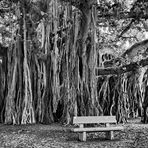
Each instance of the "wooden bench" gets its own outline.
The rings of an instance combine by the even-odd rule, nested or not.
[[[80,126],[76,128],[74,128],[73,127],[72,132],[78,132],[79,134],[79,140],[82,141],[86,141],[86,132],[106,132],[106,138],[112,140],[114,138],[113,131],[118,131],[123,130],[123,127],[121,126],[117,126],[117,124],[116,117],[114,116],[80,116],[78,117],[74,117],[73,120],[73,124],[76,124]],[[92,125],[93,124],[97,124],[95,123],[99,124],[103,124],[105,126],[97,127],[85,127],[84,125],[88,124]],[[114,126],[112,125],[114,122]]]

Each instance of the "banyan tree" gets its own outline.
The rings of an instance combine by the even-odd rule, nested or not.
[[[133,1],[126,6],[125,1],[108,1],[84,0],[29,0],[19,1],[21,0],[9,1],[3,0],[1,3],[3,7],[1,10],[3,15],[7,15],[9,19],[9,23],[5,17],[10,34],[10,42],[6,44],[5,50],[7,54],[3,55],[4,59],[0,65],[0,89],[1,93],[0,100],[0,122],[8,124],[48,123],[57,122],[61,122],[67,124],[71,123],[73,116],[82,116],[116,115],[118,122],[125,122],[130,117],[134,117],[141,116],[143,122],[148,123],[148,102],[147,95],[148,91],[147,80],[148,71],[147,69],[148,61],[147,56],[148,40],[140,41],[127,49],[123,48],[117,52],[122,45],[118,46],[117,43],[124,43],[130,38],[131,43],[135,43],[134,37],[129,37],[123,36],[128,33],[133,26],[142,23],[136,31],[139,29],[139,33],[147,29],[146,19],[148,18],[148,5],[147,1],[138,1],[134,3]],[[102,28],[109,30],[107,32],[101,33]],[[105,48],[110,49],[106,53]],[[7,35],[4,32],[3,36]]]

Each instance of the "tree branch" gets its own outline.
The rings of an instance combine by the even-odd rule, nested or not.
[[[89,6],[89,9],[92,5],[96,5],[97,4],[97,0],[60,0],[61,2],[65,2],[69,3],[74,6],[80,10],[83,8],[84,10],[84,8],[88,8]]]
[[[147,66],[148,64],[148,58],[144,59],[140,60],[142,61],[137,62],[133,62],[129,64],[119,67],[105,68],[106,69],[102,68],[97,68],[96,71],[96,76],[105,75],[117,75],[122,74],[128,72],[134,71],[141,67]]]
[[[119,37],[123,37],[121,36],[126,33],[131,27],[135,20],[133,18],[131,21],[124,29],[120,34]]]

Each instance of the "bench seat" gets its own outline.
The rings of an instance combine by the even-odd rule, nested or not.
[[[119,131],[125,129],[121,126],[116,126],[110,127],[112,126],[108,127],[97,127],[83,128],[75,128],[70,130],[73,132],[98,132],[96,131],[101,132],[114,131]]]

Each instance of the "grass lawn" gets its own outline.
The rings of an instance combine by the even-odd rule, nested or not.
[[[105,133],[89,133],[87,136],[87,140],[86,142],[82,142],[78,141],[78,134],[69,132],[69,129],[74,127],[70,126],[64,126],[59,124],[41,125],[43,124],[27,125],[6,125],[0,124],[0,148],[148,148],[148,124],[142,124],[139,119],[135,119],[133,120],[129,120],[128,123],[124,124],[124,130],[122,131],[114,132],[115,138],[114,140],[106,140],[105,137]]]

